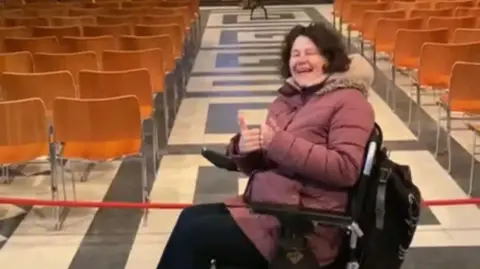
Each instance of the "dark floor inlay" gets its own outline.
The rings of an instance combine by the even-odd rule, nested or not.
[[[199,167],[198,175],[196,182],[195,193],[193,201],[195,203],[204,203],[219,202],[223,201],[228,198],[232,197],[238,194],[238,181],[239,173],[235,173],[226,171],[213,167]]]
[[[469,247],[435,247],[435,243],[433,239],[432,243],[432,247],[419,247],[411,248],[406,256],[406,260],[402,269],[478,269],[479,265],[479,259],[480,247],[475,246]]]
[[[263,29],[271,31],[274,30],[283,30],[284,27],[286,29],[284,30],[289,30],[294,26],[300,24],[304,25],[308,25],[312,21],[294,21],[296,22],[288,23],[283,23],[285,22],[277,23],[271,22],[271,25],[267,25],[269,24],[268,22],[263,25],[247,24],[235,25],[213,26],[208,26],[207,29],[225,29],[225,30],[233,28],[235,29],[250,28],[248,29],[253,28],[254,30],[252,31],[260,31]],[[275,29],[269,28],[273,26]]]
[[[229,24],[233,24],[237,23],[237,19],[238,15],[234,14],[225,14],[223,15],[222,24],[226,25]]]
[[[87,231],[68,269],[81,269],[91,267],[93,260],[96,268],[124,268],[126,263],[138,229],[142,216],[142,211],[138,209],[99,209],[95,215],[95,217]],[[142,202],[141,195],[142,192],[140,183],[141,169],[141,164],[139,158],[130,158],[123,161],[103,200],[106,201]],[[148,178],[153,179],[153,172],[150,166]],[[108,236],[112,233],[120,233],[125,234],[122,236]]]
[[[221,104],[215,103],[217,104],[209,104],[207,119],[205,129],[205,134],[223,134],[234,133],[238,131],[238,126],[237,119],[238,111],[242,109],[253,109],[261,111],[265,111],[270,104],[268,103],[235,103]]]
[[[224,76],[231,75],[240,76],[261,75],[278,75],[278,70],[272,69],[273,70],[268,70],[248,71],[241,71],[233,70],[230,72],[194,72],[190,75],[194,77],[217,76]]]
[[[238,31],[234,30],[222,30],[220,34],[219,43],[221,45],[242,44],[278,44],[279,42],[274,40],[271,38],[273,40],[265,40],[245,41],[239,41],[238,38]]]
[[[220,32],[219,44],[221,45],[232,44],[236,44],[239,42],[237,32],[232,30],[224,30]]]
[[[241,52],[229,53],[221,52],[216,55],[233,55],[238,57],[243,56],[252,56],[261,57],[265,56],[272,57],[270,56],[279,57],[280,50],[278,51],[268,51],[260,53],[256,52]]]
[[[274,15],[272,14],[274,16],[269,16],[268,20],[270,21],[280,19],[295,19],[295,15],[292,13],[278,13]],[[265,18],[263,17],[255,17],[254,20],[261,20],[265,21]]]
[[[275,27],[275,29],[263,28],[258,28],[254,26],[253,27],[255,28],[247,29],[240,28],[233,30],[239,33],[243,32],[248,33],[254,33],[256,36],[256,33],[259,33],[260,35],[264,35],[264,34],[269,36],[276,35],[283,35],[278,33],[278,32],[282,32],[286,33],[288,31],[292,28],[292,26],[284,27]],[[272,32],[275,32],[275,34],[272,34]],[[229,29],[224,29],[227,30]]]
[[[222,91],[200,92],[187,92],[186,94],[186,98],[197,98],[202,97],[200,98],[211,97],[242,97],[265,96],[269,97],[272,96],[276,96],[278,95],[277,91],[253,91],[253,92],[247,89],[244,90],[246,91]]]
[[[17,206],[26,212],[17,215],[10,218],[0,220],[0,235],[6,238],[6,240],[4,241],[0,241],[0,251],[4,245],[7,241],[10,236],[12,236],[16,229],[25,218],[28,214],[28,212],[33,208],[30,206]]]
[[[237,19],[241,16],[248,16],[248,14],[224,14],[223,16],[222,23],[225,25],[241,23],[265,22],[267,23],[280,19],[295,19],[295,17],[293,13],[278,13],[273,17],[269,18],[269,20],[265,20],[263,16],[263,13],[259,12],[257,13],[256,11],[255,15],[262,15],[262,16],[255,16],[250,20],[246,22],[242,22]]]
[[[277,42],[278,43],[272,43],[274,44],[268,46],[264,44],[261,45],[263,46],[251,46],[231,47],[214,46],[208,47],[202,47],[201,50],[208,51],[232,50],[258,50],[260,56],[262,54],[261,50],[264,50],[281,49],[281,45]]]
[[[258,63],[239,63],[239,56],[245,56],[240,53],[217,53],[215,61],[215,68],[225,68],[248,67],[267,67],[278,66],[279,62],[279,59],[263,59],[261,58],[269,55],[257,54],[249,57],[258,57]]]
[[[266,40],[257,40],[253,41],[239,41],[238,44],[247,45],[254,45],[258,44],[267,45],[275,47],[276,46],[280,46],[282,42],[281,41],[277,41],[273,40],[272,41]]]
[[[223,80],[225,81],[220,80],[217,80],[213,81],[213,86],[243,86],[264,85],[277,85],[281,86],[283,82],[282,80]]]
[[[299,24],[307,24],[311,22],[311,20],[299,20],[285,21],[277,22],[273,20],[251,20],[253,21],[243,22],[238,22],[238,24],[248,24],[253,26],[257,25],[261,25],[270,24],[273,26],[275,26],[278,24],[276,23],[281,24],[293,26]],[[234,26],[236,25],[231,25]]]
[[[280,60],[278,59],[261,59],[257,62],[259,63],[242,63],[238,66],[243,67],[275,67],[280,65]]]
[[[278,15],[283,13],[296,12],[304,12],[304,8],[295,8],[294,6],[286,7],[273,7],[267,6],[269,15]],[[245,15],[249,15],[251,11],[247,10],[243,10],[236,8],[232,7],[232,9],[220,9],[216,10],[214,9],[210,10],[212,14],[226,14]]]
[[[238,56],[232,53],[220,53],[216,55],[215,60],[215,68],[225,68],[238,67],[239,63],[238,58]]]
[[[274,33],[273,35],[272,33],[268,34],[263,34],[264,33],[260,34],[254,34],[254,37],[257,38],[267,38],[271,39],[278,36],[283,37],[284,34]]]

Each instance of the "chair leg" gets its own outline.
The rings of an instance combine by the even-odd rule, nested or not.
[[[390,90],[391,92],[390,82],[385,89],[385,100],[388,106],[389,104],[390,106]],[[395,68],[393,64],[393,62],[390,67],[391,67],[391,76],[392,84],[396,83],[395,82],[395,72],[396,74]]]
[[[144,150],[141,154],[141,163],[142,169],[141,167],[142,173],[142,202],[145,203],[150,203],[148,187],[147,172],[147,159]],[[143,209],[143,225],[147,227],[149,210],[150,209],[147,208]]]
[[[51,172],[50,176],[51,182],[51,195],[52,201],[57,201],[58,199],[58,192],[57,171],[56,144],[50,141],[49,146],[49,155]],[[59,230],[61,229],[60,218],[60,208],[59,206],[55,206],[54,208],[53,206],[53,218],[55,223],[54,228],[55,230]]]
[[[347,25],[347,48],[348,52],[351,52],[351,30],[350,26]]]
[[[475,161],[476,151],[476,146],[477,148],[476,142],[477,138],[477,134],[474,130],[473,133],[473,141],[471,159],[470,174],[469,185],[469,189],[468,193],[469,197],[472,193],[473,189],[473,183],[475,170],[475,166],[476,160]]]
[[[62,189],[63,195],[64,200],[67,200],[66,192],[65,175],[65,171],[64,164],[63,166],[64,161],[62,157],[58,157],[57,160],[58,163],[60,163],[59,167],[60,173],[60,180],[62,185]]]
[[[417,134],[418,138],[420,138],[421,132],[421,121],[420,117],[421,103],[421,90],[420,85],[416,85],[416,99],[417,103],[416,112],[415,114],[417,119]]]
[[[201,14],[199,11],[198,16],[198,18],[196,19],[194,23],[194,27],[195,31],[194,30],[195,36],[195,38],[197,42],[196,51],[198,51],[201,45],[201,39],[202,35],[201,28]]]
[[[442,112],[442,107],[440,103],[438,106],[437,118],[438,118],[436,134],[436,139],[435,156],[436,157],[439,155],[440,141],[441,128]]]
[[[451,144],[452,141],[451,136],[451,112],[449,108],[447,108],[446,113],[446,123],[447,137],[446,137],[448,160],[448,164],[447,169],[449,173],[451,172],[452,164]]]
[[[412,122],[413,112],[413,98],[414,90],[412,88],[413,85],[410,85],[409,92],[409,98],[410,96],[409,102],[408,119],[408,123],[407,121],[408,126],[410,126]]]
[[[177,70],[174,70],[173,72],[168,75],[167,79],[168,83],[166,83],[166,95],[167,105],[166,105],[168,112],[167,114],[168,118],[168,129],[171,130],[173,126],[174,119],[176,115],[176,100],[177,86],[178,88],[176,76],[177,76]]]
[[[395,91],[396,83],[395,85],[396,77],[396,69],[394,65],[392,63],[391,68],[391,73],[392,79],[388,86],[391,88],[387,91],[391,93],[392,99],[392,108],[394,112],[396,109],[396,95]]]
[[[170,131],[169,122],[170,121],[169,116],[168,101],[167,99],[168,97],[165,93],[167,92],[165,91],[163,95],[162,93],[163,109],[164,122],[165,134],[165,146],[168,145],[168,140]]]
[[[152,162],[154,175],[156,175],[157,170],[158,150],[158,132],[156,120],[154,116],[151,117],[152,125]]]
[[[179,92],[181,91],[182,85],[182,78],[183,74],[181,68],[181,64],[178,63],[178,59],[176,64],[173,77],[174,77],[174,83],[175,87],[174,94],[174,105],[173,109],[175,112],[174,111],[175,115],[177,111],[177,105],[179,97]]]
[[[88,180],[88,177],[90,173],[94,168],[97,163],[98,162],[90,162],[86,165],[88,166],[83,170],[80,180],[82,182],[84,182]]]
[[[364,55],[364,49],[365,43],[362,37],[360,35],[360,52],[363,57]]]
[[[7,165],[2,165],[2,175],[4,178],[3,184],[11,184],[13,182],[14,176],[10,173],[11,171],[9,166]]]
[[[75,202],[77,199],[76,184],[75,180],[76,181],[75,173],[71,167],[71,161],[68,161],[67,164],[68,165],[67,170],[73,171],[71,173],[71,178],[70,176],[72,187],[72,197]]]

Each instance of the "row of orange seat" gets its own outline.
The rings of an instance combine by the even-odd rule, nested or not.
[[[2,11],[1,21],[5,27],[0,28],[0,38],[9,37],[42,36],[51,35],[58,36],[63,35],[74,36],[83,35],[83,27],[93,25],[106,26],[129,25],[131,29],[135,24],[158,25],[176,25],[181,29],[175,35],[182,37],[186,36],[197,42],[199,31],[199,13],[197,0],[170,0],[166,1],[152,0],[144,0],[129,2],[125,2],[118,0],[109,0],[93,3],[87,2],[47,3],[40,5],[36,4],[34,9],[31,5],[24,5],[23,9],[12,6]],[[94,35],[107,34],[108,30],[103,29],[95,31],[89,31],[85,35],[90,36]],[[114,31],[110,29],[115,34],[128,34],[133,30]],[[28,29],[22,32],[11,28],[22,25]],[[135,3],[135,7],[117,7],[122,4]],[[79,29],[62,29],[62,26],[79,26]],[[79,4],[84,5],[93,5],[96,7],[74,7]],[[175,33],[176,29],[170,31]]]
[[[345,17],[343,21],[347,24],[348,38],[350,44],[351,31],[356,31],[361,32],[363,38],[367,41],[373,41],[376,37],[385,33],[385,26],[378,29],[377,25],[383,25],[381,20],[386,19],[420,19],[420,22],[412,24],[406,24],[411,28],[422,29],[420,28],[428,29],[447,28],[449,31],[449,38],[453,38],[454,31],[458,28],[480,28],[480,8],[473,7],[469,8],[458,7],[457,9],[452,8],[432,9],[419,9],[415,8],[409,9],[398,8],[392,9],[388,7],[387,3],[380,2],[378,3],[363,3],[362,9],[354,13],[355,15]]]
[[[184,92],[187,79],[199,44],[195,42],[195,29],[199,24],[198,3],[194,0],[134,1],[138,5],[162,6],[166,2],[174,2],[175,7],[189,9],[195,5],[193,20],[181,26],[179,21],[174,21],[170,15],[134,16],[142,19],[142,25],[123,20],[128,14],[117,15],[119,24],[98,25],[102,15],[96,15],[95,24],[81,23],[56,27],[28,23],[24,24],[15,24],[0,28],[0,35],[5,52],[0,53],[0,164],[6,166],[28,162],[36,158],[47,155],[52,159],[103,161],[133,155],[142,155],[142,174],[143,200],[148,201],[146,161],[149,155],[144,139],[146,131],[141,129],[143,121],[152,119],[152,137],[153,167],[155,174],[159,153],[159,149],[167,143],[159,144],[161,138],[167,139],[180,101]],[[116,10],[111,6],[107,8],[97,6],[108,2],[97,1],[95,8],[89,7],[84,1],[76,10],[101,8],[105,10]],[[63,162],[52,161],[52,179],[59,168],[63,173]],[[32,4],[10,7],[4,11],[20,10],[24,13]],[[109,1],[121,9],[127,9],[124,1]],[[147,18],[156,19],[161,16],[164,21],[146,22]],[[51,186],[54,196],[58,195],[56,186]],[[3,16],[5,22],[15,16]],[[14,15],[24,18],[26,13]],[[55,178],[51,184],[57,184]],[[69,12],[75,9],[69,7]]]
[[[408,76],[415,90],[411,92],[408,125],[412,120],[412,104],[416,99],[417,130],[419,136],[422,128],[419,113],[422,103],[422,94],[427,93],[437,95],[438,117],[436,149],[436,155],[440,150],[440,128],[444,119],[441,115],[442,110],[446,111],[446,123],[447,139],[446,143],[449,159],[448,170],[451,171],[451,130],[452,112],[458,112],[467,115],[480,115],[480,91],[476,88],[480,81],[480,30],[479,26],[480,12],[479,2],[467,0],[391,2],[382,2],[346,0],[335,1],[334,16],[336,20],[340,15],[340,32],[345,25],[350,35],[350,31],[357,31],[359,35],[361,52],[364,53],[364,44],[372,48],[372,60],[375,65],[379,54],[387,59],[391,67],[392,85],[396,82],[396,76],[398,71]],[[396,109],[395,91],[391,91],[391,87],[386,87],[386,100],[392,103],[393,108]],[[474,131],[475,135],[480,134],[480,126],[469,123],[468,127]],[[473,181],[475,150],[472,154],[471,179]],[[398,11],[399,6],[404,9]]]
[[[377,5],[377,7],[367,9],[371,10],[375,10],[389,8],[403,8],[409,11],[413,9],[431,10],[440,9],[448,9],[465,8],[480,7],[480,0],[413,0],[415,1],[409,0],[402,1],[394,0],[384,0],[380,1],[374,0],[364,0],[360,1],[352,0],[335,0],[332,13],[336,18],[343,19],[351,16],[355,16],[359,8],[362,14],[365,9],[362,7],[372,4],[379,3],[383,3],[383,5]]]
[[[72,15],[86,15],[94,13],[99,13],[103,9],[115,9],[119,8],[128,9],[128,8],[135,9],[158,7],[177,8],[184,8],[188,10],[196,16],[198,16],[199,6],[199,0],[166,0],[162,1],[152,0],[102,0],[98,1],[86,0],[60,1],[49,1],[31,2],[20,0],[16,1],[8,0],[2,2],[1,6],[3,15],[18,15],[19,13],[23,13],[27,15],[40,15],[44,16],[61,15],[67,14],[73,12],[85,12],[89,14],[69,14]]]
[[[138,98],[132,95],[101,99],[83,99],[60,97],[55,98],[53,105],[53,114],[50,122],[45,115],[46,111],[43,101],[39,98],[23,99],[16,101],[0,102],[0,121],[2,128],[0,135],[1,149],[2,172],[15,169],[15,165],[38,161],[38,157],[49,156],[51,171],[51,189],[53,202],[59,199],[59,185],[63,186],[63,198],[76,199],[75,177],[70,177],[72,185],[72,197],[66,191],[65,170],[66,161],[71,162],[93,163],[138,156],[139,160],[139,175],[131,178],[143,187],[141,195],[143,203],[149,201],[147,170],[147,153],[142,142],[143,134]],[[58,206],[53,212],[54,229],[61,229],[63,220]],[[10,177],[5,182],[11,183],[15,181]],[[144,222],[147,216],[148,210],[144,210]],[[9,162],[18,159],[17,163]],[[12,176],[8,173],[2,176]]]
[[[120,35],[130,33],[130,28],[126,25],[100,27],[94,26],[84,28],[86,33],[93,33],[90,37],[60,36],[60,43],[55,36],[36,37],[32,38],[24,37],[8,37],[4,39],[4,48],[7,53],[0,53],[0,57],[5,64],[0,68],[0,72],[26,72],[32,68],[23,64],[26,61],[13,60],[22,56],[13,52],[27,51],[33,54],[43,53],[45,58],[48,54],[50,59],[56,59],[72,58],[75,65],[70,71],[76,78],[76,69],[88,67],[92,69],[89,61],[81,62],[78,53],[88,51],[94,52],[98,68],[108,68],[103,66],[105,62],[103,58],[106,50],[111,52],[107,55],[112,55],[113,51],[117,51],[116,55],[133,59],[120,61],[109,67],[120,69],[146,67],[151,74],[153,88],[153,92],[160,93],[165,93],[171,97],[176,96],[175,105],[169,103],[170,116],[169,123],[171,124],[183,92],[189,69],[193,61],[195,50],[193,45],[177,36],[173,39],[171,38],[175,32],[168,31],[171,26],[167,25],[139,25],[134,28],[135,35]],[[175,74],[177,83],[170,87],[165,86],[166,75],[171,73]],[[47,69],[38,67],[34,70],[61,70],[65,68],[65,64]]]
[[[51,16],[39,16],[41,15],[29,16],[20,14],[16,15],[7,15],[2,18],[2,23],[6,26],[25,26],[29,27],[34,26],[54,26],[77,25],[94,25],[98,23],[100,25],[106,25],[124,23],[139,23],[142,16],[160,16],[166,18],[161,22],[164,23],[167,19],[172,23],[176,23],[183,26],[183,25],[188,27],[194,18],[192,14],[187,10],[180,8],[172,8],[154,7],[149,9],[102,9],[98,11],[95,9],[86,9],[81,12],[77,10],[74,15],[71,14]],[[155,19],[158,21],[161,19],[157,18]]]

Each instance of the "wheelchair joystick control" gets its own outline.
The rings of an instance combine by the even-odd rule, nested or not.
[[[238,168],[231,158],[230,158],[224,154],[209,149],[204,147],[201,151],[201,155],[211,163],[218,168],[227,170],[228,171],[238,171]]]

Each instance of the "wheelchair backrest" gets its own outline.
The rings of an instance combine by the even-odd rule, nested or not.
[[[366,150],[364,154],[362,169],[360,171],[359,178],[355,186],[350,190],[349,195],[349,201],[347,209],[347,213],[355,220],[359,217],[362,212],[366,198],[366,195],[368,186],[368,182],[372,174],[371,174],[374,166],[376,162],[376,157],[378,152],[384,148],[382,148],[383,142],[383,133],[379,125],[375,122],[374,128],[371,134],[366,146]]]

